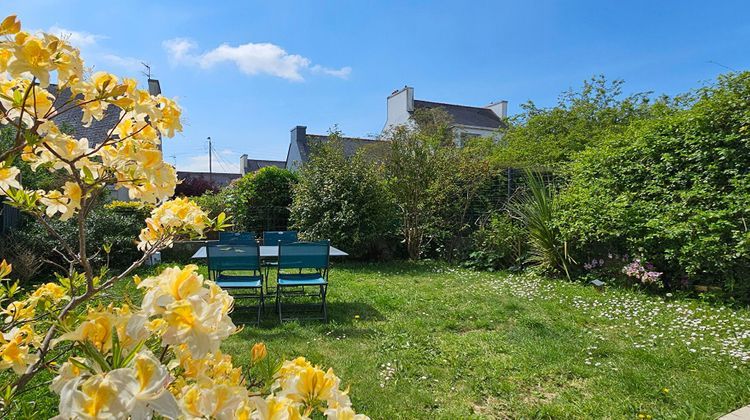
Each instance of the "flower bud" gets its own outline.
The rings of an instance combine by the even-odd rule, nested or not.
[[[255,364],[259,362],[267,357],[267,349],[264,343],[260,342],[255,344],[252,348],[251,353],[251,364]]]

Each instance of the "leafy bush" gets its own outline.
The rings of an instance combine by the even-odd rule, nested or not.
[[[182,179],[175,189],[175,195],[191,197],[200,196],[206,193],[218,190],[216,185],[200,177],[189,177],[185,179]]]
[[[624,84],[622,80],[607,81],[604,76],[596,76],[585,82],[579,91],[570,90],[561,94],[557,106],[547,109],[539,107],[530,101],[521,105],[523,112],[511,119],[508,127],[497,150],[495,158],[499,164],[514,167],[542,167],[553,168],[564,167],[578,152],[597,145],[606,137],[612,133],[622,132],[631,122],[652,117],[665,108],[665,100],[661,99],[652,105],[648,92],[624,96],[622,90]]]
[[[562,240],[559,230],[554,223],[554,219],[557,209],[556,194],[551,185],[546,184],[542,174],[535,172],[527,171],[525,177],[526,186],[509,204],[509,209],[512,216],[521,222],[528,235],[529,255],[529,260],[545,270],[563,273],[570,279],[569,265],[571,261],[567,248],[567,244]]]
[[[248,174],[233,183],[224,194],[230,204],[232,220],[236,230],[253,231],[257,232],[267,230],[285,230],[289,223],[289,207],[292,202],[292,190],[298,179],[296,174],[288,170],[275,167],[264,167],[256,172]]]
[[[329,239],[336,245],[355,257],[387,257],[391,251],[391,245],[395,229],[395,207],[387,191],[379,165],[365,159],[361,152],[350,158],[345,155],[342,145],[334,132],[329,141],[318,145],[312,150],[310,159],[301,169],[299,183],[295,186],[292,213],[293,226],[307,239]]]
[[[414,111],[410,124],[394,128],[383,134],[389,145],[385,158],[387,186],[397,205],[400,221],[400,231],[410,259],[419,259],[424,255],[441,257],[450,260],[463,257],[470,244],[469,237],[480,214],[486,210],[485,195],[489,186],[497,176],[490,163],[491,150],[495,143],[486,139],[475,139],[458,148],[449,115],[441,108]]]
[[[750,72],[721,76],[717,82],[683,98],[690,106],[657,118],[636,123],[623,133],[611,136],[599,147],[584,151],[575,159],[570,172],[570,185],[562,195],[559,224],[565,237],[574,243],[581,260],[609,252],[622,254],[627,252],[641,254],[665,271],[665,280],[673,285],[689,282],[722,285],[728,290],[746,295],[750,288],[750,233],[747,222],[750,218],[750,80]]]
[[[213,219],[223,212],[228,215],[233,215],[233,209],[230,200],[230,193],[232,188],[231,186],[218,191],[207,191],[202,195],[192,198],[195,203],[197,204]],[[234,223],[234,219],[230,222]]]
[[[110,264],[113,268],[124,268],[143,254],[136,247],[135,239],[140,232],[143,222],[149,211],[148,207],[141,207],[128,203],[119,202],[97,207],[92,210],[85,222],[85,229],[90,246],[89,255],[99,254],[94,258],[103,262],[106,257],[104,250],[97,247],[103,244],[111,244],[111,249],[109,254]],[[57,271],[64,268],[63,272],[67,271],[68,264],[60,258],[60,254],[54,250],[63,251],[60,241],[51,236],[45,227],[30,218],[25,217],[22,225],[13,231],[12,238],[16,249],[23,249],[38,255],[40,259],[44,259],[60,265]],[[50,225],[59,232],[63,240],[72,247],[77,245],[77,228],[74,220],[65,221],[55,220],[49,220]]]
[[[477,269],[494,271],[498,269],[517,268],[522,265],[528,251],[526,231],[513,220],[508,214],[503,212],[492,214],[486,222],[482,224],[471,236],[473,249],[464,265]]]

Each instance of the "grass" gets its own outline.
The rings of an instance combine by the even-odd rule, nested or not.
[[[750,402],[750,315],[745,310],[737,311],[693,301],[669,301],[630,291],[609,290],[602,294],[589,287],[527,275],[474,272],[438,264],[394,264],[340,265],[332,269],[329,302],[330,322],[278,323],[271,309],[259,327],[251,324],[225,342],[223,349],[234,356],[236,364],[247,364],[252,344],[265,341],[271,353],[287,357],[303,355],[317,364],[333,367],[345,384],[349,384],[355,409],[377,419],[450,418],[636,418],[640,415],[658,418],[714,418]],[[42,389],[29,393],[29,398],[39,398],[43,407],[50,396]],[[236,313],[235,319],[252,319],[253,314]]]

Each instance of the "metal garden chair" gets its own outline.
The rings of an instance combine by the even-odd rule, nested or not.
[[[265,295],[263,289],[263,277],[260,264],[260,248],[254,239],[252,242],[207,244],[206,248],[209,279],[215,281],[218,286],[229,291],[235,299],[250,298],[259,299],[257,320],[260,324],[261,313],[265,306]],[[228,271],[234,272],[241,271],[251,271],[252,274],[225,273]],[[232,291],[240,291],[237,295]],[[245,293],[241,293],[244,289]]]
[[[264,246],[277,246],[282,243],[292,243],[298,241],[298,231],[264,231],[262,237]],[[269,274],[271,267],[277,267],[277,261],[272,261],[264,260],[263,265],[266,270],[265,274],[266,294],[270,294],[268,282],[269,282]]]
[[[298,242],[298,231],[263,231],[263,245],[278,245],[279,242],[286,243]]]
[[[276,305],[280,322],[285,320],[282,310],[283,306],[282,298],[286,295],[293,296],[319,297],[321,299],[320,312],[322,316],[307,319],[321,319],[327,322],[327,310],[326,299],[328,283],[330,241],[325,240],[316,242],[299,242],[284,244],[279,244],[279,254],[277,274]],[[312,288],[318,291],[311,293],[305,293],[305,288]],[[287,270],[296,270],[296,273],[288,273]],[[284,291],[290,289],[294,289],[290,294]]]
[[[257,244],[255,233],[251,231],[249,232],[219,232],[219,244]]]

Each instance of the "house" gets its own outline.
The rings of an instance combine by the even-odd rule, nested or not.
[[[242,175],[237,173],[197,172],[195,171],[177,171],[177,178],[182,182],[195,182],[197,181],[204,182],[213,187],[224,187],[228,185],[233,181],[242,177]]]
[[[244,174],[255,172],[264,167],[273,166],[284,169],[286,166],[286,161],[265,160],[249,159],[247,154],[243,154],[240,158],[240,171],[241,175],[246,175]]]
[[[419,109],[429,109],[440,108],[447,112],[452,121],[452,126],[456,140],[460,146],[466,138],[477,137],[492,137],[499,139],[501,135],[499,129],[504,127],[507,116],[508,101],[495,102],[483,107],[468,106],[427,101],[414,99],[414,87],[405,86],[404,88],[394,91],[387,99],[387,117],[383,132],[385,132],[397,126],[408,124],[413,113]]]
[[[461,146],[467,138],[478,137],[490,137],[498,139],[502,136],[500,129],[506,126],[508,101],[501,101],[482,107],[469,106],[434,102],[414,99],[414,88],[405,85],[403,89],[395,91],[387,98],[387,114],[383,134],[397,126],[408,124],[415,110],[441,108],[448,114],[452,122],[452,128],[457,144]],[[296,170],[309,160],[311,146],[317,143],[327,141],[329,136],[325,135],[307,134],[305,126],[297,126],[291,130],[291,136],[286,161],[256,160],[249,160],[245,154],[240,159],[240,167],[243,174],[255,171],[265,166],[276,166],[292,170]],[[360,149],[364,147],[383,145],[381,140],[351,137],[340,137],[346,156],[352,156]]]
[[[310,152],[314,145],[327,141],[330,137],[326,135],[306,134],[306,126],[296,126],[291,132],[291,140],[287,155],[285,168],[293,171],[298,169],[309,160]],[[371,147],[369,148],[377,147],[384,142],[372,139],[349,137],[339,137],[343,147],[344,153],[347,157],[355,156],[353,155],[362,148]]]

